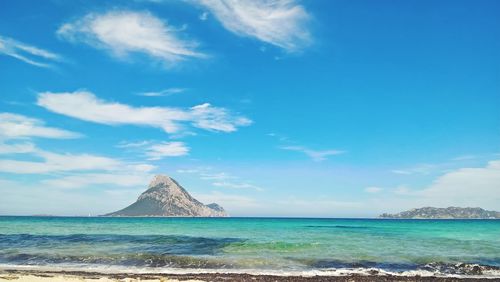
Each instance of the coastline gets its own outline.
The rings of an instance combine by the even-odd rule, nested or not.
[[[434,276],[373,274],[375,275],[354,274],[333,276],[322,275],[318,276],[278,275],[268,275],[237,273],[204,273],[182,274],[139,273],[109,273],[78,271],[53,271],[31,270],[7,269],[0,269],[0,281],[5,282],[9,281],[26,282],[36,281],[45,282],[58,282],[62,281],[87,282],[99,281],[99,282],[122,281],[148,281],[152,282],[156,281],[167,282],[186,281],[193,282],[216,281],[246,281],[267,282],[274,281],[278,282],[285,281],[297,282],[306,281],[331,281],[348,282],[357,281],[361,282],[376,281],[384,282],[391,281],[420,281],[424,282],[429,281],[449,282],[454,281],[500,281],[500,278],[476,277],[462,277],[456,276],[450,277]]]

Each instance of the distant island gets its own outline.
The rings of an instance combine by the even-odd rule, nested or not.
[[[176,181],[168,176],[164,175],[156,175],[150,183],[148,189],[140,195],[136,202],[121,210],[104,215],[113,217],[124,216],[128,216],[145,217],[149,216],[166,217],[226,217],[228,215],[222,207],[215,203],[205,205],[194,198]]]
[[[484,210],[484,209],[476,207],[477,208],[465,207],[467,208],[455,207],[440,208],[430,207],[425,207],[421,208],[417,208],[402,212],[394,214],[390,214],[386,213],[380,215],[379,218],[396,219],[500,219],[500,212]]]

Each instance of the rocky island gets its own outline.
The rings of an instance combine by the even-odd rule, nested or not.
[[[485,210],[481,208],[474,208],[468,207],[464,208],[458,207],[438,208],[432,207],[424,207],[422,208],[417,208],[402,212],[394,214],[389,214],[385,213],[379,216],[379,218],[398,219],[500,219],[500,212],[495,211],[491,211]]]
[[[149,216],[166,217],[226,217],[228,215],[222,207],[215,203],[205,205],[194,198],[177,182],[168,176],[164,175],[156,175],[150,183],[148,189],[139,196],[136,202],[121,210],[104,215],[105,216],[130,216],[145,217]]]

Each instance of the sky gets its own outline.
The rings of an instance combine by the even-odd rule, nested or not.
[[[166,174],[177,180],[195,197],[205,203],[218,202],[233,216],[366,217],[424,206],[474,206],[500,211],[500,16],[500,1],[430,0],[365,0],[265,1],[195,0],[29,1],[0,1],[0,214],[98,215],[121,209],[135,200],[155,174]]]

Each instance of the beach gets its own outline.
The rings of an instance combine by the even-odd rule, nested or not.
[[[35,281],[44,282],[88,282],[137,281],[152,282],[156,281],[167,282],[185,281],[189,282],[210,281],[245,281],[268,282],[274,281],[278,282],[285,281],[295,282],[304,281],[337,281],[341,282],[396,281],[434,281],[438,282],[459,281],[500,281],[499,278],[476,278],[440,277],[431,276],[425,277],[420,276],[364,275],[330,276],[287,276],[265,275],[237,274],[212,273],[202,274],[172,274],[168,275],[150,274],[109,274],[86,272],[54,272],[7,270],[0,270],[0,281],[6,281],[29,282]]]

